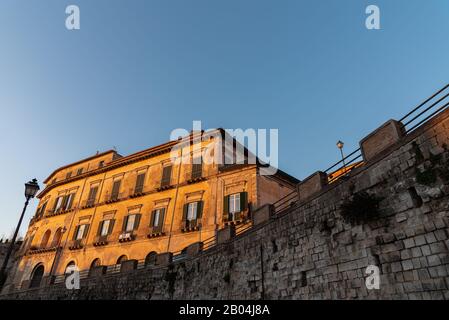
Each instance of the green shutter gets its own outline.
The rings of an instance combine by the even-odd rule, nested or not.
[[[63,210],[65,210],[65,209],[67,205],[68,199],[68,195],[67,195],[63,196],[63,198],[62,203],[60,208]]]
[[[114,227],[115,221],[115,219],[111,219],[110,222],[108,231],[108,235],[110,235],[112,232]]]
[[[86,226],[84,230],[83,237],[84,238],[86,238],[88,233],[89,227],[91,225],[87,224],[86,225]]]
[[[241,192],[240,195],[240,210],[243,211],[247,209],[248,205],[248,199],[247,192]]]
[[[224,208],[223,213],[226,218],[229,214],[229,195],[227,196],[225,196],[223,202],[223,206]]]
[[[135,188],[135,192],[142,192],[143,190],[144,182],[145,178],[145,174],[143,173],[144,174],[140,174],[137,176]]]
[[[162,226],[161,227],[164,225],[165,209],[166,208],[162,208],[160,214],[159,218],[159,222],[158,226]]]
[[[101,235],[101,231],[104,223],[104,221],[101,221],[99,224],[98,231],[97,232],[97,236],[100,236]]]
[[[201,219],[202,218],[203,208],[203,201],[199,201],[197,205],[197,219]]]
[[[118,180],[113,183],[112,195],[113,197],[117,197],[119,193],[120,188],[121,180]]]
[[[141,214],[136,214],[134,225],[133,230],[137,230],[139,226],[140,222]]]
[[[123,221],[122,230],[123,231],[127,230],[126,229],[126,226],[128,218],[128,216],[125,216]]]
[[[76,240],[76,237],[78,233],[79,229],[80,226],[78,226],[80,225],[76,226],[73,236],[73,240]]]
[[[150,223],[150,227],[154,227],[155,214],[156,210],[154,210],[151,212]]]
[[[183,215],[182,220],[185,221],[187,220],[187,214],[188,208],[188,204],[186,204],[188,203],[184,204],[183,211]]]

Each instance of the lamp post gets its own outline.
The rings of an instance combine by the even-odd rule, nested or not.
[[[14,247],[17,235],[19,231],[24,215],[30,199],[35,197],[35,196],[40,189],[36,179],[34,179],[25,184],[25,196],[26,200],[17,226],[7,252],[0,271],[0,289],[6,281],[6,270],[10,256]]]
[[[342,159],[343,165],[344,173],[346,173],[346,167],[345,160],[343,152],[344,141],[343,143],[340,139],[336,144],[340,151]]]

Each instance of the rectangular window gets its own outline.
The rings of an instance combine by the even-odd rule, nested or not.
[[[202,158],[200,157],[193,159],[192,168],[192,174],[191,178],[194,179],[201,178],[202,176]]]
[[[63,197],[61,196],[59,197],[57,197],[55,204],[54,210],[55,212],[59,210],[60,210],[60,209],[62,205]]]
[[[109,229],[111,221],[112,220],[105,220],[102,222],[101,233],[100,231],[100,236],[107,236],[109,233]]]
[[[75,240],[82,240],[84,238],[85,234],[87,231],[87,226],[89,225],[84,224],[83,225],[79,225],[75,238]]]
[[[69,179],[72,175],[72,171],[68,172],[67,171],[66,178],[67,179]]]
[[[75,193],[70,193],[64,197],[62,208],[64,210],[70,210],[72,206]]]
[[[99,164],[99,168],[102,168],[104,165],[104,161],[100,161]]]
[[[236,193],[238,194],[233,194],[229,196],[229,213],[234,213],[239,212],[241,211],[240,204],[240,193]]]
[[[87,205],[94,205],[95,202],[98,189],[98,186],[93,186],[95,187],[91,187],[89,193],[88,198]]]
[[[167,186],[169,186],[171,183],[171,177],[172,167],[171,165],[169,166],[165,166],[163,169],[161,184],[162,187]]]
[[[83,172],[83,168],[79,168],[77,171],[77,175],[81,175]]]
[[[189,221],[194,220],[197,218],[198,206],[198,202],[193,202],[188,204],[187,213],[187,220]]]
[[[145,178],[145,173],[140,173],[142,174],[138,174],[137,176],[135,188],[135,193],[142,193],[143,191],[144,184]]]
[[[121,184],[121,180],[117,180],[115,181],[114,181],[111,195],[111,199],[117,199],[119,195],[120,186]]]
[[[125,230],[126,232],[130,232],[134,230],[136,218],[136,215],[134,214],[128,216]]]

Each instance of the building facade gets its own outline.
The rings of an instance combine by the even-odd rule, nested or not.
[[[201,132],[191,133],[188,139],[173,141],[127,156],[122,156],[111,150],[62,167],[56,170],[44,181],[45,186],[38,196],[39,204],[35,214],[31,221],[19,254],[17,270],[10,281],[15,288],[34,287],[39,286],[43,278],[64,274],[69,266],[75,265],[81,270],[87,270],[100,265],[119,265],[127,259],[150,260],[158,253],[170,252],[175,253],[182,251],[189,245],[215,236],[217,230],[229,223],[250,223],[251,211],[267,203],[272,203],[293,191],[298,180],[279,170],[273,175],[261,175],[259,163],[227,164],[220,151],[229,148],[234,152],[236,144],[235,139],[231,147],[222,147],[221,141],[226,133],[221,129],[212,134]],[[206,162],[203,158],[208,149],[218,161]]]

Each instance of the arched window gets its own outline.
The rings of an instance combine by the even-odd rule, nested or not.
[[[123,262],[128,260],[127,256],[125,255],[123,255],[119,257],[117,261],[117,264],[121,264]]]
[[[62,229],[61,227],[57,229],[53,238],[52,244],[51,247],[55,247],[59,246],[59,245],[61,241],[62,235]]]
[[[33,270],[31,277],[30,284],[30,286],[28,287],[33,288],[40,287],[41,282],[44,272],[44,267],[42,264],[38,264]]]
[[[49,230],[47,230],[44,234],[42,239],[41,242],[41,248],[46,248],[49,241],[51,235],[51,231]]]
[[[64,272],[66,275],[71,273],[73,272],[73,268],[77,266],[76,265],[74,261],[70,261],[67,265],[65,269],[65,272]]]
[[[156,262],[157,253],[154,251],[151,252],[146,256],[145,261],[145,265],[154,265]]]
[[[96,267],[101,266],[101,260],[98,258],[97,258],[93,260],[91,264],[90,269],[92,269]]]

